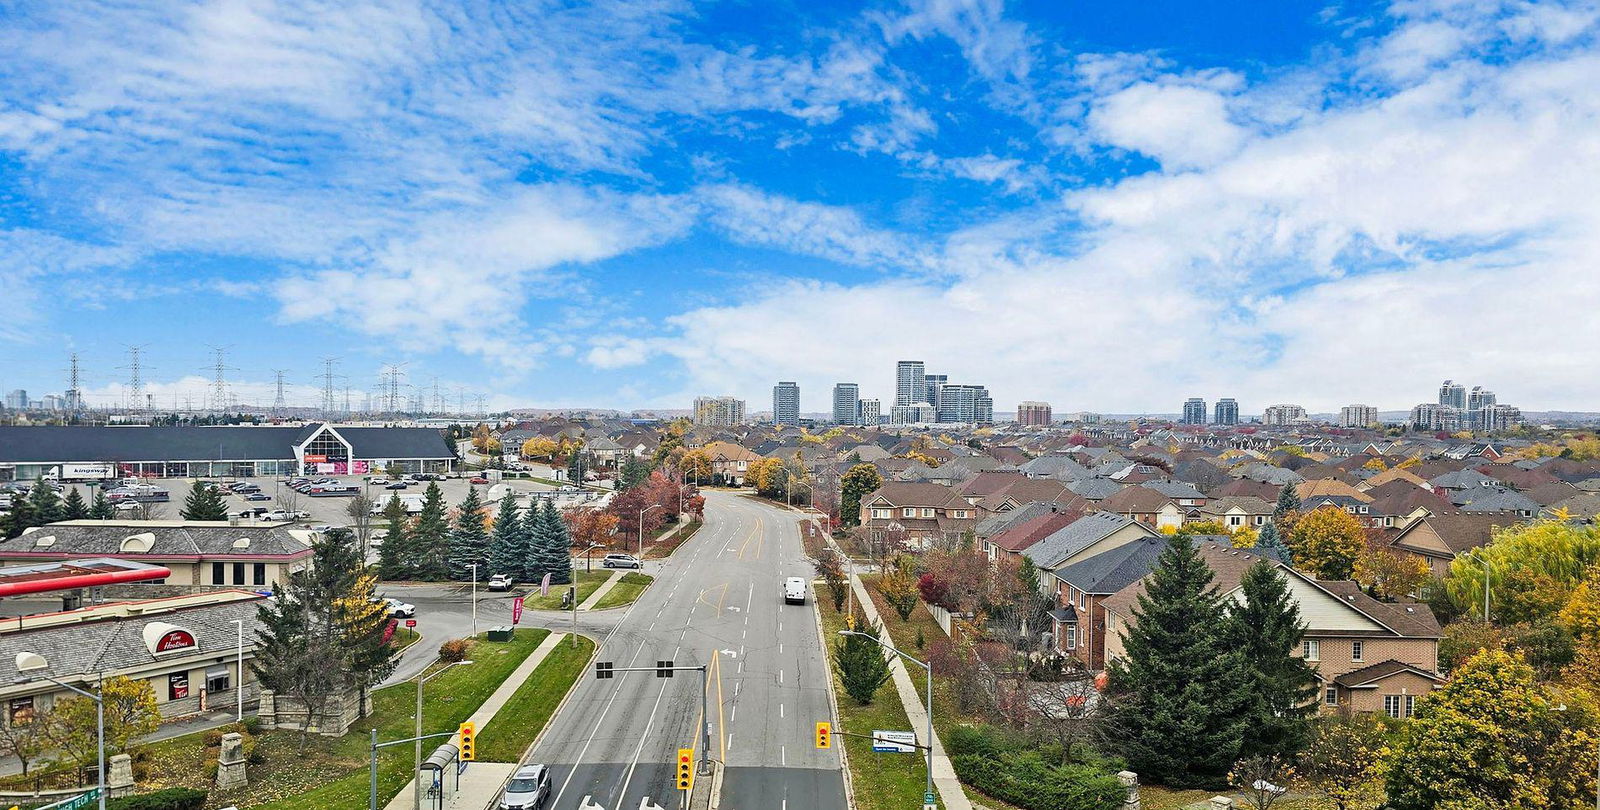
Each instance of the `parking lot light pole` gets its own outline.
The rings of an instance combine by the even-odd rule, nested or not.
[[[472,574],[471,597],[471,621],[472,631],[471,635],[474,639],[477,634],[477,615],[478,601],[476,596],[477,582],[478,563],[471,563],[470,566]]]
[[[243,717],[243,700],[245,675],[244,670],[244,636],[243,619],[235,619],[230,621],[238,626],[238,636],[236,656],[237,676],[237,682],[235,686],[237,711],[237,721],[242,723]]]
[[[931,662],[924,662],[885,642],[881,639],[866,633],[850,630],[839,630],[839,636],[858,636],[871,640],[888,650],[923,668],[926,672],[926,710],[928,716],[926,750],[927,775],[926,780],[925,798],[931,800],[934,794],[932,775],[933,764],[932,759],[934,740],[933,711],[933,686]]]
[[[450,663],[431,674],[424,676],[420,672],[417,681],[414,725],[415,735],[415,754],[413,804],[414,810],[421,810],[423,790],[421,783],[420,767],[422,763],[422,746],[423,684],[456,666],[474,663],[470,659]]]
[[[644,542],[643,525],[644,515],[655,509],[662,508],[660,504],[655,504],[640,511],[638,518],[639,524],[639,557],[642,562],[644,555],[643,540]]]

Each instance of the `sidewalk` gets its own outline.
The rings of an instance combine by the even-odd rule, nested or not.
[[[974,810],[959,781],[936,732],[931,742],[933,750],[932,759],[933,783],[946,810]],[[888,652],[893,682],[912,728],[919,738],[927,734],[928,718],[924,703],[917,692],[900,657]],[[855,594],[856,603],[863,611],[868,621],[873,624],[881,623],[880,616],[870,595],[851,566],[849,573],[850,584]],[[828,538],[829,545],[839,551],[832,538]]]
[[[443,805],[446,810],[483,810],[497,798],[499,790],[517,767],[516,763],[471,762],[460,776],[459,789],[447,797]],[[552,632],[484,702],[467,720],[475,724],[480,733],[556,646],[567,637],[564,633]],[[409,810],[413,804],[413,794],[416,787],[414,778],[385,806],[385,810]],[[441,743],[436,741],[424,741],[424,757]],[[447,782],[453,790],[456,786],[447,777]]]
[[[583,603],[578,606],[578,610],[583,611],[591,610],[595,604],[597,604],[621,579],[621,572],[613,570],[609,579],[593,592]]]

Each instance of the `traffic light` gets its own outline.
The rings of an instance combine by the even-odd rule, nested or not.
[[[459,759],[464,762],[475,761],[475,724],[471,722],[463,722],[458,726],[459,744]]]
[[[677,758],[676,785],[678,789],[687,791],[692,788],[694,772],[693,749],[689,748],[679,748]]]
[[[826,721],[820,721],[816,723],[815,732],[816,738],[815,743],[815,747],[819,749],[827,749],[831,747],[831,723]]]
[[[613,666],[613,662],[596,662],[595,667],[595,675],[597,679],[611,679],[614,677]]]
[[[656,673],[658,678],[672,678],[674,662],[670,660],[659,660],[655,663],[657,668]]]

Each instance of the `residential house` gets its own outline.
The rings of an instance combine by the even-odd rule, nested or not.
[[[1424,516],[1399,529],[1390,542],[1391,547],[1424,558],[1429,564],[1435,577],[1448,575],[1450,564],[1455,557],[1487,544],[1496,530],[1516,525],[1524,520],[1523,516],[1512,513],[1472,513],[1452,511]]]
[[[723,481],[733,484],[742,484],[749,464],[762,459],[760,455],[740,445],[728,441],[716,440],[708,443],[699,448],[710,458],[713,476],[720,476]]]
[[[1155,567],[1157,558],[1167,546],[1166,538],[1146,535],[1120,546],[1065,566],[1054,572],[1057,609],[1052,612],[1054,638],[1058,651],[1078,659],[1088,669],[1097,671],[1104,668],[1106,619],[1102,601],[1147,575]]]
[[[1225,599],[1243,600],[1241,583],[1246,570],[1263,559],[1283,573],[1306,628],[1299,654],[1315,668],[1319,683],[1318,702],[1324,711],[1363,714],[1382,712],[1397,718],[1410,717],[1418,699],[1444,683],[1438,673],[1437,652],[1441,632],[1438,622],[1426,605],[1410,602],[1385,603],[1365,593],[1354,581],[1317,581],[1277,561],[1217,542],[1197,543],[1200,555],[1214,573],[1213,586]],[[1124,639],[1136,621],[1134,613],[1147,578],[1143,578],[1098,602],[1104,613],[1104,661],[1110,662],[1124,655]]]
[[[1099,502],[1095,507],[1101,510],[1125,516],[1157,529],[1169,528],[1176,531],[1184,521],[1187,512],[1171,498],[1145,485],[1137,485],[1127,487]]]
[[[964,534],[974,530],[977,522],[977,509],[949,487],[937,484],[891,481],[864,497],[861,502],[860,523],[875,544],[892,534],[903,533],[905,542],[913,548],[925,549],[937,546],[954,546],[960,542]]]
[[[1115,548],[1143,537],[1156,537],[1159,533],[1150,526],[1122,515],[1106,512],[1093,512],[1077,519],[1064,527],[1028,546],[1023,552],[1041,572],[1041,587],[1048,593],[1054,590],[1051,577],[1043,574],[1052,574],[1072,561]]]
[[[1272,519],[1276,504],[1258,497],[1248,496],[1226,496],[1209,502],[1190,513],[1191,519],[1197,522],[1206,521],[1215,521],[1233,531],[1243,528],[1258,530]]]
[[[1019,555],[1039,541],[1065,527],[1081,517],[1083,513],[1076,511],[1049,512],[1017,523],[981,541],[981,548],[991,561],[996,561],[1004,554]]]

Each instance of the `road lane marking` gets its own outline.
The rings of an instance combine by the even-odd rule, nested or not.
[[[780,719],[784,718],[785,714],[785,708],[783,703],[780,703]]]
[[[664,681],[653,706],[645,729],[641,736],[633,758],[629,765],[619,793],[615,794],[618,801],[626,796],[628,787],[645,743],[654,724],[656,714],[658,710],[667,685]],[[615,801],[612,806],[618,806]]]
[[[786,766],[786,745],[780,745],[780,766]],[[786,799],[784,802],[784,807],[786,807]]]
[[[780,669],[779,674],[779,682],[781,686],[784,682],[784,670]]]

